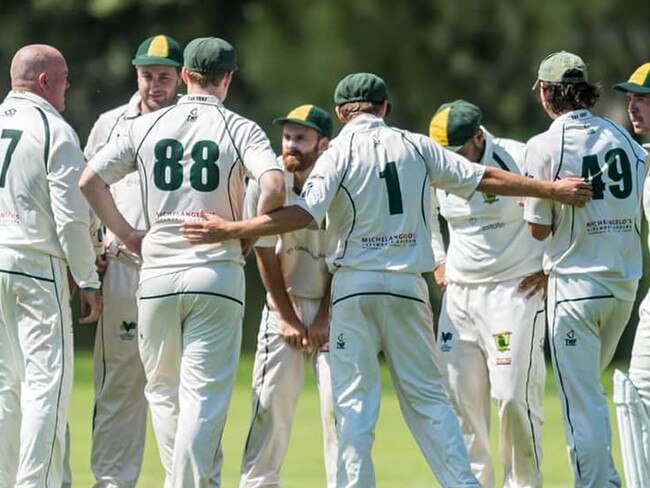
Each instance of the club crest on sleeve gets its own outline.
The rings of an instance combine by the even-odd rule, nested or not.
[[[452,341],[453,337],[453,333],[448,331],[442,331],[440,334],[440,340],[442,343],[440,346],[440,350],[443,352],[447,352],[451,351],[452,347],[450,343]]]
[[[124,331],[120,334],[120,338],[124,341],[131,341],[136,338],[136,334],[137,324],[133,322],[121,321],[120,330]]]

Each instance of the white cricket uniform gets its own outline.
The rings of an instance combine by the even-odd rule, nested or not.
[[[259,329],[253,375],[252,410],[253,414],[242,459],[240,488],[280,487],[280,471],[289,443],[295,408],[304,385],[306,365],[310,362],[317,382],[320,399],[320,413],[323,432],[323,446],[326,476],[328,488],[336,488],[336,442],[329,361],[329,352],[326,347],[310,353],[306,353],[289,346],[282,336],[280,323],[281,318],[269,292],[267,296]],[[275,247],[288,293],[302,322],[308,329],[312,326],[328,288],[330,277],[325,261],[327,241],[324,230],[302,229],[276,237],[262,238],[257,241],[256,247]],[[247,187],[245,214],[246,219],[255,216],[260,193],[259,186],[252,180]],[[285,169],[285,183],[287,190],[285,205],[292,205],[298,197],[294,189],[294,175]]]
[[[103,309],[97,326],[94,348],[94,401],[91,458],[91,468],[96,481],[93,488],[134,488],[141,469],[146,434],[147,402],[144,393],[146,378],[138,350],[137,310],[136,295],[139,277],[139,259],[129,252],[112,232],[108,231],[105,238],[105,251],[109,264],[102,283]],[[125,137],[130,123],[141,115],[139,105],[142,98],[136,93],[128,103],[100,115],[90,132],[84,152],[88,161],[113,138]],[[144,229],[145,225],[141,194],[139,172],[133,172],[111,186],[111,192],[119,211],[134,228]]]
[[[647,293],[639,309],[639,320],[635,335],[630,364],[629,375],[638,391],[649,415],[650,415],[650,293]],[[650,182],[646,179],[643,195],[643,205],[646,219],[650,221]],[[645,150],[650,150],[650,144],[644,146]],[[646,452],[650,453],[650,444],[646,448]],[[650,240],[648,244],[650,248]]]
[[[326,260],[333,274],[330,337],[330,360],[338,443],[337,486],[370,488],[376,486],[371,451],[381,394],[379,351],[384,353],[405,419],[429,465],[443,486],[480,486],[472,473],[456,415],[445,391],[443,380],[435,359],[433,324],[428,292],[422,273],[433,269],[434,262],[430,242],[430,184],[470,197],[483,176],[484,169],[442,149],[427,137],[387,126],[381,118],[364,113],[349,122],[316,163],[297,204],[311,214],[316,222],[321,222],[327,211],[328,231],[337,244]]]
[[[640,207],[645,174],[644,160],[647,154],[622,127],[606,119],[594,116],[587,110],[576,110],[556,118],[547,131],[532,138],[528,143],[526,162],[528,170],[533,177],[544,180],[553,180],[572,175],[583,176],[592,182],[594,195],[584,208],[579,208],[539,199],[527,198],[524,217],[527,221],[554,228],[544,255],[544,269],[549,275],[547,310],[552,361],[563,410],[565,432],[576,487],[620,486],[620,479],[614,467],[611,455],[611,432],[606,400],[600,383],[600,373],[610,361],[622,332],[629,318],[642,269],[640,235]]]
[[[218,473],[213,473],[239,358],[244,300],[243,258],[239,241],[228,241],[218,244],[192,245],[180,234],[180,224],[195,217],[202,208],[230,220],[241,219],[245,177],[257,179],[266,171],[279,169],[268,139],[259,126],[225,108],[217,98],[204,95],[185,95],[175,106],[139,117],[132,122],[126,136],[114,139],[88,163],[106,183],[112,184],[136,169],[140,173],[143,202],[148,230],[142,245],[143,260],[138,297],[139,348],[147,379],[145,393],[150,405],[160,455],[166,474],[165,487],[184,488],[219,484]]]
[[[439,246],[433,246],[436,263],[445,261],[445,272],[448,283],[443,299],[438,326],[438,347],[451,398],[459,416],[474,473],[484,488],[495,487],[495,474],[490,451],[491,398],[495,399],[499,420],[499,456],[504,469],[504,487],[542,487],[541,458],[542,454],[541,433],[543,418],[542,408],[545,376],[543,345],[544,341],[544,305],[541,293],[529,299],[517,288],[522,278],[541,271],[544,244],[535,240],[528,231],[518,197],[506,197],[475,193],[469,201],[436,188],[437,203],[449,229],[449,246],[446,256]],[[485,149],[482,159],[477,164],[499,168],[514,174],[524,174],[523,163],[525,145],[514,140],[495,138],[484,129]],[[441,237],[435,226],[431,238],[441,243]],[[433,218],[437,220],[436,205]]]
[[[89,230],[90,210],[78,187],[78,180],[85,163],[76,134],[52,105],[37,95],[25,92],[11,91],[0,107],[0,359],[0,486],[61,488],[63,480],[63,464],[67,413],[72,385],[73,351],[72,323],[66,265],[79,287],[98,289],[100,285],[94,262],[95,256]]]

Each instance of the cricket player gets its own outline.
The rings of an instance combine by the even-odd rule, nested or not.
[[[549,275],[547,308],[552,362],[561,401],[566,439],[576,487],[621,486],[612,458],[610,425],[607,405],[600,381],[601,372],[611,360],[617,344],[631,313],[639,279],[642,271],[640,235],[640,209],[647,154],[623,128],[609,120],[593,115],[590,111],[599,98],[601,88],[589,82],[587,67],[578,55],[562,51],[549,55],[540,63],[536,87],[544,110],[553,121],[548,130],[528,140],[525,165],[535,179],[550,181],[570,175],[580,175],[592,183],[593,199],[583,209],[534,198],[526,199],[524,216],[534,238],[548,241],[544,257],[544,270]]]
[[[267,292],[267,297],[259,329],[253,376],[253,414],[243,455],[240,488],[280,486],[280,469],[288,447],[295,408],[304,383],[306,365],[310,363],[316,376],[320,400],[320,414],[323,433],[323,446],[327,486],[332,488],[336,487],[336,440],[329,368],[329,296],[331,276],[325,261],[327,241],[324,228],[314,230],[304,229],[274,237],[259,239],[255,245],[258,269]],[[332,135],[332,119],[326,111],[314,105],[302,105],[290,111],[286,117],[275,119],[274,123],[282,126],[282,160],[287,191],[285,205],[292,205],[297,199],[319,155],[327,148]],[[250,218],[256,216],[259,197],[259,186],[252,180],[247,187],[245,217]]]
[[[130,251],[142,254],[138,299],[139,349],[147,380],[145,392],[152,414],[152,420],[166,477],[165,486],[176,488],[219,486],[219,473],[214,470],[239,356],[244,302],[244,282],[242,249],[239,240],[216,245],[191,246],[178,231],[182,222],[198,218],[199,210],[205,209],[226,219],[241,219],[244,196],[244,183],[247,176],[257,181],[261,190],[259,210],[265,212],[281,206],[284,199],[283,177],[268,139],[259,126],[227,109],[223,105],[238,64],[234,48],[224,40],[212,37],[195,39],[186,46],[181,76],[189,91],[174,106],[133,119],[125,136],[112,140],[92,158],[82,177],[81,188],[101,220]],[[118,209],[108,186],[135,170],[139,172],[147,232],[142,241],[142,232],[132,227]]]
[[[79,177],[85,164],[77,135],[60,114],[65,108],[65,95],[69,87],[67,62],[58,50],[49,45],[28,45],[18,50],[12,59],[10,73],[12,88],[0,107],[0,359],[0,487],[62,487],[67,413],[72,386],[73,342],[67,266],[80,291],[82,311],[81,323],[96,322],[101,309],[100,284],[95,265],[95,254],[90,235],[90,209],[78,189]]]
[[[646,295],[639,309],[639,319],[633,345],[629,371],[629,378],[633,384],[627,384],[628,380],[622,375],[615,376],[615,397],[621,397],[621,406],[617,405],[617,415],[619,419],[619,429],[622,435],[621,443],[626,479],[629,486],[650,486],[650,293]],[[628,114],[634,133],[639,136],[650,138],[650,62],[639,66],[626,82],[616,84],[613,88],[626,94],[628,105]],[[643,203],[646,219],[650,216],[650,188],[646,179],[643,197]],[[620,377],[622,391],[617,391]],[[645,144],[644,149],[650,149],[650,144]],[[626,386],[630,391],[625,394]],[[620,425],[627,421],[627,426]]]
[[[545,323],[543,296],[546,278],[542,271],[543,244],[531,237],[523,217],[523,210],[517,197],[503,197],[477,192],[468,200],[437,188],[433,219],[437,222],[438,210],[448,224],[450,248],[445,252],[439,226],[432,226],[432,243],[436,265],[435,276],[445,289],[438,325],[438,348],[451,399],[458,414],[474,473],[484,488],[495,487],[495,475],[490,448],[491,397],[495,401],[499,420],[499,455],[504,471],[503,487],[541,487],[543,479],[541,471],[543,404],[545,369],[543,348]],[[482,114],[479,107],[463,100],[440,105],[430,122],[429,135],[438,144],[465,157],[471,162],[523,175],[524,144],[510,139],[496,138],[481,126]]]
[[[376,486],[371,452],[381,393],[379,351],[385,356],[406,422],[433,472],[443,486],[480,487],[472,472],[456,415],[445,391],[442,377],[435,360],[433,324],[428,292],[422,273],[433,269],[434,263],[430,242],[430,185],[435,185],[468,198],[477,190],[493,193],[534,194],[540,197],[562,195],[572,202],[585,202],[590,193],[588,185],[578,179],[543,184],[494,168],[471,164],[461,156],[445,150],[425,136],[387,126],[384,119],[389,109],[387,87],[382,79],[372,73],[353,73],[340,81],[335,91],[336,115],[346,126],[318,160],[304,187],[302,195],[294,205],[247,221],[229,222],[204,212],[205,221],[186,222],[181,229],[189,241],[201,245],[205,242],[288,232],[310,225],[316,226],[328,216],[328,232],[336,241],[326,260],[333,275],[331,296],[330,361],[338,444],[337,486],[370,488]]]
[[[95,488],[134,488],[141,469],[146,434],[147,402],[144,393],[146,378],[138,350],[138,326],[136,296],[139,274],[140,258],[128,250],[111,231],[105,236],[105,252],[108,264],[102,286],[104,307],[96,331],[94,353],[94,382],[95,390],[91,458],[91,467],[96,480]],[[136,71],[138,90],[128,103],[101,114],[90,132],[84,152],[88,161],[112,139],[126,136],[130,123],[137,118],[175,103],[177,91],[181,83],[182,50],[177,41],[165,35],[157,35],[146,39],[140,44],[132,61]],[[146,228],[140,190],[140,174],[134,171],[110,187],[119,211],[134,228]]]

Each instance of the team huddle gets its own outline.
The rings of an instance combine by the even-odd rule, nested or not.
[[[562,50],[542,60],[534,87],[551,122],[549,129],[524,143],[494,136],[484,127],[480,107],[463,100],[442,103],[432,116],[428,136],[386,125],[384,119],[391,109],[386,83],[373,73],[351,73],[334,90],[335,115],[344,127],[335,138],[331,114],[313,104],[300,105],[274,121],[282,130],[282,155],[276,156],[261,126],[224,106],[238,63],[234,46],[216,37],[195,38],[183,50],[176,40],[159,34],[142,41],[133,59],[139,89],[127,103],[99,116],[82,153],[76,132],[62,119],[68,85],[65,57],[50,45],[29,45],[17,50],[11,64],[12,89],[0,106],[0,433],[0,487],[70,487],[66,434],[73,364],[71,294],[79,290],[82,323],[97,322],[94,361],[95,389],[91,465],[97,488],[135,488],[143,459],[147,410],[151,415],[167,488],[219,487],[222,462],[221,440],[239,361],[245,300],[244,258],[252,250],[267,294],[258,335],[252,383],[252,413],[241,464],[240,488],[280,486],[280,471],[288,446],[294,413],[308,365],[317,377],[327,487],[376,487],[371,451],[381,398],[380,355],[386,360],[405,421],[436,478],[443,487],[495,487],[490,438],[490,404],[497,403],[499,455],[506,487],[541,487],[543,400],[545,373],[543,346],[547,335],[562,409],[567,447],[576,487],[622,486],[611,453],[611,425],[600,379],[630,318],[641,272],[641,207],[650,212],[650,188],[644,191],[649,155],[622,126],[590,112],[601,94],[580,57]],[[642,303],[629,374],[616,372],[614,395],[628,486],[650,486],[650,297]],[[627,94],[629,115],[636,134],[650,136],[650,62],[614,88]],[[440,316],[434,320],[423,273],[432,272],[444,293]],[[448,246],[439,226],[448,226]]]

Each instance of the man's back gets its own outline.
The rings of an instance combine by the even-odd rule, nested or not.
[[[525,218],[530,222],[553,226],[553,233],[545,259],[545,271],[560,274],[598,274],[598,279],[604,281],[614,294],[622,298],[633,298],[634,290],[630,287],[617,285],[622,280],[636,283],[642,272],[640,238],[640,205],[645,174],[645,151],[620,127],[609,120],[594,116],[588,110],[577,110],[556,118],[549,130],[531,139],[527,156],[530,171],[535,177],[552,180],[569,176],[582,176],[592,183],[594,195],[592,200],[583,209],[535,199],[527,200]]]
[[[360,270],[384,270],[412,273],[421,273],[433,268],[433,254],[428,244],[430,231],[430,184],[437,184],[465,195],[471,194],[480,179],[481,171],[453,155],[446,155],[443,150],[425,137],[389,127],[380,118],[363,115],[346,127],[318,161],[306,185],[304,197],[308,207],[320,200],[323,192],[332,196],[321,201],[332,201],[328,213],[328,231],[338,238],[336,249],[328,258],[329,268],[348,267]],[[475,180],[467,178],[474,173],[478,176]]]
[[[242,214],[245,176],[250,175],[257,179],[266,169],[277,168],[274,155],[267,138],[257,125],[228,110],[214,97],[199,95],[184,96],[174,107],[140,117],[132,123],[127,140],[108,146],[98,154],[96,159],[105,163],[100,171],[110,183],[137,167],[141,177],[141,189],[149,231],[143,242],[143,272],[155,268],[181,268],[212,261],[234,260],[241,261],[241,248],[236,240],[217,245],[192,246],[180,235],[179,228],[183,221],[199,218],[199,210],[204,209],[230,221],[240,219]],[[111,165],[112,159],[120,164]]]
[[[75,186],[84,163],[76,135],[49,103],[32,94],[13,91],[0,106],[0,222],[3,229],[0,233],[0,244],[15,247],[27,248],[62,258],[64,257],[57,234],[57,226],[63,226],[86,213],[82,220],[88,221],[88,206]],[[57,210],[57,202],[66,209],[66,213]]]

